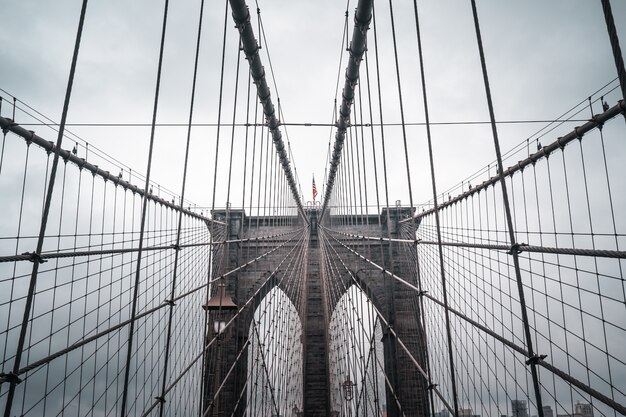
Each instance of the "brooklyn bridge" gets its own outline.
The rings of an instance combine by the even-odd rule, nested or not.
[[[626,72],[619,42],[626,43],[626,4],[619,1],[500,2],[491,0],[439,1],[280,2],[268,0],[103,2],[71,0],[2,4],[0,71],[0,333],[0,407],[5,416],[242,416],[593,417],[626,415]]]

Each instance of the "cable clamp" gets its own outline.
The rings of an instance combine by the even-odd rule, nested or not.
[[[8,132],[9,132],[11,127],[17,126],[17,122],[16,124],[15,121],[9,118],[5,118],[5,119],[8,123],[7,125],[2,127],[2,131],[5,136]]]
[[[535,355],[526,360],[526,365],[535,365],[539,363],[539,362],[543,360],[548,356],[544,354],[545,355]]]
[[[418,297],[421,297],[428,293],[428,291],[426,290],[420,290],[417,294]]]
[[[159,402],[159,403],[164,404],[166,402],[165,398],[161,396],[158,396],[153,398]]]
[[[171,246],[170,244],[170,248],[175,249],[173,250],[179,251],[181,250],[181,246],[177,244],[172,244]]]
[[[522,248],[529,245],[524,243],[516,243],[511,246],[509,251],[507,252],[509,255],[518,254],[522,253],[523,249]]]
[[[13,372],[8,372],[10,373],[0,373],[0,378],[5,379],[3,380],[10,383],[16,385],[22,382],[22,380],[18,375]]]
[[[582,140],[583,136],[583,134],[579,133],[579,126],[575,126],[577,127],[574,127],[574,132],[578,140]],[[600,128],[601,130],[601,125]]]
[[[427,386],[426,390],[434,390],[438,385],[439,384],[431,383]]]
[[[248,12],[246,16],[243,20],[239,21],[235,21],[235,29],[236,27],[239,31],[243,31],[245,29],[246,25],[250,24],[251,19],[250,17],[250,13]]]
[[[164,300],[164,303],[171,307],[174,307],[176,305],[174,301],[172,300]]]
[[[49,155],[52,153],[54,153],[56,149],[56,146],[54,142],[50,141],[47,142],[51,145],[50,146],[49,149],[45,149],[46,154]],[[33,137],[34,139],[34,133],[33,131],[29,131],[31,132],[31,139],[29,140],[27,140],[29,146],[32,142]]]
[[[599,121],[599,119],[598,115],[592,115],[594,116],[590,119],[595,123],[596,123],[598,129],[601,130],[602,130],[604,123],[604,122]]]
[[[369,26],[372,19],[372,15],[370,15],[368,20],[364,21],[360,21],[357,17],[357,15],[355,12],[354,22],[356,26],[358,26],[362,33],[367,30],[369,30]]]
[[[38,254],[35,252],[26,252],[21,254],[24,255],[29,256],[29,261],[34,262],[41,263],[39,264],[47,262],[47,260],[43,259],[40,254]]]

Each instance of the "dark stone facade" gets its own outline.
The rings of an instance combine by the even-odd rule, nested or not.
[[[239,305],[254,296],[253,301],[237,320],[236,325],[208,350],[205,358],[204,407],[212,403],[215,382],[223,379],[236,360],[237,364],[223,387],[218,401],[212,405],[213,416],[245,415],[245,385],[247,370],[247,354],[243,354],[237,361],[237,355],[246,343],[254,311],[266,294],[276,286],[282,289],[296,307],[303,325],[303,368],[304,416],[330,416],[330,409],[326,328],[332,312],[324,311],[326,305],[335,306],[342,294],[335,294],[328,304],[323,301],[323,285],[320,274],[320,235],[331,231],[379,237],[408,238],[415,233],[410,222],[400,225],[398,221],[410,214],[409,208],[393,208],[388,211],[384,208],[381,215],[355,216],[345,219],[340,216],[331,216],[324,219],[324,230],[318,230],[317,211],[309,211],[309,226],[294,218],[266,217],[246,217],[242,210],[214,213],[215,218],[227,219],[227,239],[236,239],[292,232],[303,227],[309,228],[308,261],[299,285],[285,286],[279,271],[272,275],[279,261],[278,255],[270,255],[224,279],[227,291]],[[339,245],[332,245],[342,258],[350,261],[348,266],[359,283],[422,369],[427,370],[427,356],[417,294]],[[387,375],[392,386],[387,388],[388,416],[427,416],[429,405],[427,383],[405,350],[397,342],[388,328],[383,328],[384,361]],[[335,234],[343,243],[379,265],[417,286],[416,269],[410,251],[415,250],[411,244],[355,240]],[[252,260],[274,247],[277,242],[267,241],[252,241],[225,245],[214,249],[214,273],[223,273]],[[354,284],[347,273],[345,279],[346,288]],[[402,406],[402,412],[396,407],[393,392]],[[296,245],[295,240],[285,246],[286,251]]]

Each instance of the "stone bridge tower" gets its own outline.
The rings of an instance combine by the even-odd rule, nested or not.
[[[392,417],[401,415],[427,417],[430,405],[427,380],[412,366],[397,366],[412,363],[406,349],[424,370],[428,369],[425,338],[417,295],[373,265],[360,259],[354,252],[365,255],[372,261],[417,286],[414,245],[387,241],[381,246],[379,239],[370,245],[368,241],[347,236],[357,235],[414,240],[415,232],[413,224],[398,222],[410,213],[409,208],[382,209],[381,215],[353,216],[348,224],[339,216],[328,216],[318,225],[318,209],[307,210],[308,224],[294,217],[248,217],[243,210],[215,211],[214,218],[227,220],[226,235],[228,240],[240,240],[263,236],[283,235],[272,241],[252,240],[219,246],[214,249],[214,277],[254,260],[276,245],[278,239],[284,241],[288,235],[304,228],[307,241],[307,263],[303,266],[299,284],[300,292],[292,285],[285,288],[280,278],[280,268],[273,274],[279,259],[271,254],[228,276],[224,281],[226,293],[239,305],[254,296],[252,304],[236,319],[236,326],[221,336],[218,342],[209,348],[205,360],[203,388],[205,410],[212,402],[212,394],[218,389],[216,381],[221,381],[235,363],[234,370],[226,381],[218,404],[213,404],[213,416],[246,415],[241,403],[245,402],[245,383],[248,370],[248,359],[246,354],[236,357],[246,343],[254,312],[264,296],[275,287],[281,288],[297,309],[303,328],[303,417],[331,416],[327,328],[333,311],[327,311],[328,306],[334,307],[341,297],[341,293],[325,303],[323,275],[321,269],[320,241],[327,238],[341,257],[350,261],[349,267],[357,281],[389,324],[383,328],[384,364],[389,383],[386,387],[387,416]],[[345,288],[355,284],[349,273],[345,274]],[[293,248],[299,242],[294,239],[285,243],[285,249]],[[406,347],[399,346],[392,334],[392,329],[400,338]],[[396,405],[395,396],[401,402],[402,411]],[[209,340],[213,333],[209,318]],[[238,396],[243,392],[243,402]]]

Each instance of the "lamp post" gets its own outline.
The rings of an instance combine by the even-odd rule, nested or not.
[[[213,312],[217,312],[230,313],[234,311],[238,310],[238,306],[234,303],[231,297],[225,293],[225,286],[222,282],[218,285],[218,289],[215,295],[210,298],[206,304],[201,307],[209,313]],[[223,316],[218,318],[224,318]]]
[[[213,327],[215,335],[221,335],[225,330],[226,324],[232,313],[238,310],[238,306],[233,301],[231,297],[225,293],[225,287],[223,283],[219,283],[216,294],[208,300],[208,302],[201,307],[210,314],[209,319],[213,321]]]
[[[342,385],[342,389],[343,395],[345,400],[349,402],[350,401],[354,398],[354,387],[356,387],[356,384],[351,381],[349,377]]]
[[[225,287],[223,283],[220,283],[215,294],[202,307],[209,315],[209,322],[212,321],[214,333],[217,337],[217,343],[215,348],[214,367],[214,377],[210,397],[213,397],[216,390],[220,383],[221,359],[221,349],[220,342],[226,329],[226,325],[231,315],[238,310],[237,305],[233,302],[232,298],[225,293]],[[213,403],[213,398],[206,398],[210,401],[208,406],[210,410],[208,416],[213,416],[213,408],[217,409],[217,413],[219,416],[219,405],[217,399]],[[208,379],[208,374],[204,377]]]
[[[350,404],[354,397],[354,389],[357,385],[351,381],[349,376],[342,385],[342,392],[345,400],[347,404],[346,404],[348,415],[351,416],[352,414],[352,404]]]

